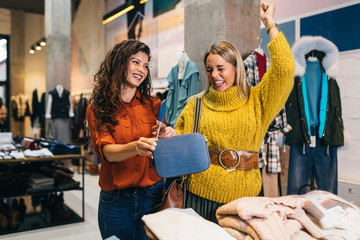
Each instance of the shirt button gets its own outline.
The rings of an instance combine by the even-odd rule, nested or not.
[[[133,116],[133,119],[135,119],[135,116]]]
[[[139,172],[139,169],[136,169],[137,172]]]
[[[137,182],[134,182],[134,185],[137,185]]]
[[[137,130],[138,128],[136,125],[135,129]]]

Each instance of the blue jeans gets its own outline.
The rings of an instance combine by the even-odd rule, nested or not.
[[[338,189],[338,172],[337,151],[337,147],[327,146],[322,145],[320,140],[316,136],[316,147],[314,148],[309,146],[309,144],[305,144],[305,150],[304,145],[294,144],[290,146],[290,152],[287,195],[298,194],[299,189],[304,185],[309,183],[312,174],[313,174],[318,189],[330,192],[337,195]],[[306,188],[302,188],[300,194],[306,193]]]
[[[164,183],[162,180],[152,186],[148,187],[133,187],[125,189],[121,189],[110,191],[101,190],[100,195],[98,215],[98,222],[100,231],[103,239],[113,236],[115,236],[122,240],[149,239],[144,230],[144,224],[141,219],[143,215],[153,213],[157,211],[161,204],[164,191]]]

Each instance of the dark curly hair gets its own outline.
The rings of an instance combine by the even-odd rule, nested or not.
[[[136,40],[126,40],[115,45],[107,54],[104,61],[101,63],[100,68],[94,77],[94,88],[90,100],[97,122],[97,126],[99,130],[107,130],[113,133],[115,125],[119,124],[116,118],[117,112],[122,108],[126,110],[126,108],[121,98],[121,89],[127,84],[126,80],[127,76],[127,69],[130,56],[139,52],[140,51],[148,55],[150,61],[151,57],[150,52],[150,48],[145,44]],[[141,102],[147,106],[152,108],[154,99],[151,95],[151,84],[150,69],[145,79],[137,88],[141,93]]]

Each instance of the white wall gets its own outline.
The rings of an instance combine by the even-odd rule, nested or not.
[[[342,104],[342,115],[346,132],[345,146],[338,149],[338,173],[340,182],[344,180],[360,184],[360,97],[360,49],[358,50],[340,52],[339,63],[339,75],[337,79],[340,89]],[[300,18],[309,16],[349,6],[360,3],[360,1],[338,0],[324,0],[316,1],[308,0],[300,1],[274,0],[270,1],[276,5],[276,20],[280,23],[295,20],[296,30],[296,41],[300,38],[299,28]],[[357,27],[354,22],[354,27]],[[354,41],[358,41],[356,38]]]
[[[360,184],[360,109],[360,50],[351,51],[340,53],[339,70],[339,76],[337,79],[340,89],[342,104],[342,111],[346,135],[345,146],[339,149],[338,153],[339,173],[339,179],[350,181]]]

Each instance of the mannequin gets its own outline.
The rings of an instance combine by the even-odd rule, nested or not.
[[[61,117],[63,118],[74,117],[74,113],[73,108],[71,102],[72,102],[71,99],[70,95],[68,91],[64,89],[62,85],[58,84],[53,91],[49,92],[48,99],[48,101],[46,111],[46,118],[50,119],[56,118],[60,118],[57,116],[52,116],[52,112],[54,109],[52,108],[53,100],[53,94],[57,94],[59,98],[62,98],[62,95],[64,91],[68,93],[69,103],[70,105],[68,106],[69,108],[68,116]]]
[[[287,101],[286,106],[288,121],[293,128],[286,136],[285,143],[290,146],[290,152],[288,182],[288,187],[287,194],[303,194],[312,175],[316,181],[316,185],[318,189],[330,192],[337,194],[338,179],[337,170],[337,148],[344,145],[343,124],[342,117],[340,91],[336,81],[338,56],[338,49],[333,43],[322,37],[318,37],[307,36],[302,38],[294,44],[292,49],[296,66],[294,87]]]
[[[50,119],[52,136],[49,136],[56,140],[65,144],[69,144],[71,141],[70,118],[74,117],[74,113],[71,99],[70,94],[62,85],[58,84],[53,90],[49,92],[45,118]],[[64,160],[63,162],[66,167],[71,168],[71,160]]]
[[[189,58],[185,51],[182,51],[182,52],[179,57],[177,67],[178,65],[178,79],[181,80],[185,77],[184,76],[188,60],[189,60]]]
[[[58,84],[56,87],[56,89],[60,97],[61,97],[64,89],[62,85]]]

